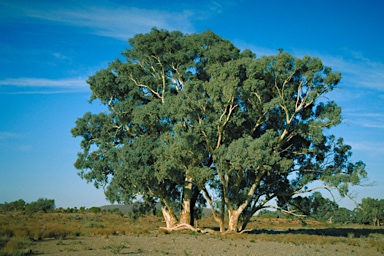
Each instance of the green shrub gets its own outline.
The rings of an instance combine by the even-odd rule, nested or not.
[[[47,212],[51,211],[55,209],[55,201],[52,199],[41,198],[36,201],[26,205],[25,210],[26,213],[29,214],[40,212]]]
[[[100,213],[101,212],[101,208],[99,207],[91,207],[89,210],[90,212],[95,213]]]

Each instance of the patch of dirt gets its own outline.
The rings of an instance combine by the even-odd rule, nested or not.
[[[284,243],[269,241],[258,241],[256,235],[254,239],[250,236],[244,236],[224,237],[215,234],[179,233],[173,233],[171,234],[120,235],[106,236],[92,236],[67,238],[63,240],[49,239],[35,242],[32,246],[32,250],[37,254],[44,255],[79,255],[83,256],[92,255],[114,255],[118,254],[127,255],[258,255],[262,256],[291,255],[299,256],[303,255],[346,255],[350,256],[357,255],[384,255],[375,249],[359,243],[351,244],[346,243],[324,244],[310,244],[296,245],[292,243]]]

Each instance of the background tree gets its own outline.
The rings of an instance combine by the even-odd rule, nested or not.
[[[25,212],[31,214],[31,213],[44,212],[44,213],[52,211],[55,209],[55,200],[53,199],[39,198],[38,200],[30,203],[26,205],[25,210]]]
[[[320,192],[314,192],[311,196],[307,197],[303,197],[299,196],[291,199],[289,203],[291,211],[292,210],[295,212],[320,221],[328,221],[332,222],[335,215],[339,207],[335,202],[327,198],[324,198]]]
[[[5,202],[1,204],[0,205],[0,212],[15,211],[21,211],[25,210],[26,203],[23,199],[19,199],[19,200],[11,202]]]
[[[341,74],[332,72],[331,68],[325,67],[319,59],[310,57],[296,58],[281,50],[276,56],[256,58],[249,49],[242,52],[229,42],[209,31],[198,34],[185,35],[180,32],[154,29],[148,34],[139,34],[129,40],[130,47],[124,54],[126,61],[115,60],[109,66],[88,79],[92,92],[91,100],[100,100],[107,108],[106,112],[95,114],[87,113],[77,120],[72,136],[82,136],[81,149],[74,167],[80,170],[80,176],[98,187],[105,187],[108,200],[128,203],[139,198],[150,201],[160,201],[167,227],[171,229],[177,224],[191,224],[194,206],[202,194],[211,207],[215,219],[220,225],[220,230],[224,232],[224,219],[226,212],[229,218],[228,231],[243,230],[255,212],[266,207],[271,200],[277,198],[279,205],[283,206],[295,195],[314,190],[307,187],[314,181],[322,181],[325,187],[337,189],[343,197],[348,191],[348,185],[357,185],[366,174],[363,162],[350,163],[351,147],[343,144],[343,140],[326,135],[325,130],[339,124],[341,119],[341,110],[335,102],[326,100],[323,96],[334,89],[341,78]]]
[[[370,224],[376,226],[380,226],[382,222],[383,224],[384,218],[384,199],[379,200],[371,198],[367,197],[369,198],[363,198],[359,208],[356,209],[356,218],[358,223],[365,224]]]

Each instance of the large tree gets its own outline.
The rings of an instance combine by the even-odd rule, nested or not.
[[[366,175],[363,162],[350,163],[351,148],[324,131],[339,124],[341,119],[341,108],[323,96],[337,86],[341,75],[324,66],[319,59],[310,57],[296,58],[281,50],[276,56],[256,58],[249,49],[242,52],[229,42],[209,31],[198,34],[185,35],[180,32],[154,29],[149,33],[137,35],[128,41],[130,46],[124,54],[126,61],[117,60],[88,79],[92,92],[91,100],[99,99],[107,108],[106,112],[95,114],[87,113],[76,121],[72,134],[83,138],[81,145],[82,149],[75,164],[80,171],[80,176],[98,186],[105,186],[108,200],[128,203],[139,197],[150,201],[157,200],[161,202],[163,214],[169,229],[180,223],[184,225],[192,223],[194,205],[202,193],[211,206],[214,217],[220,225],[220,230],[225,231],[224,218],[227,212],[229,219],[228,231],[243,230],[256,211],[266,207],[271,200],[277,198],[279,206],[283,207],[294,195],[312,190],[308,186],[314,181],[322,181],[325,187],[338,189],[342,196],[348,193],[348,186],[357,184]]]
[[[176,214],[181,208],[180,222],[186,224],[191,223],[191,215],[200,190],[194,185],[195,181],[203,184],[212,176],[206,163],[209,156],[197,132],[191,125],[191,120],[179,113],[179,108],[183,110],[183,98],[178,95],[184,90],[186,84],[195,81],[206,81],[210,79],[206,72],[206,67],[212,63],[221,63],[236,58],[240,52],[229,42],[208,31],[200,34],[185,35],[177,31],[170,32],[163,30],[153,29],[150,33],[137,35],[129,41],[130,46],[124,54],[126,61],[114,60],[107,69],[101,70],[88,79],[92,92],[91,100],[100,100],[107,108],[107,112],[96,114],[87,113],[76,121],[76,127],[72,129],[72,134],[83,138],[81,145],[82,149],[74,166],[81,170],[79,175],[89,182],[93,181],[97,187],[102,186],[107,187],[106,194],[110,201],[129,203],[140,196],[145,199],[158,200],[162,203],[162,209],[168,228],[172,227],[178,222]]]

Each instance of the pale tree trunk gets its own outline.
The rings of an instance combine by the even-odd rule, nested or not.
[[[191,224],[191,210],[192,190],[193,186],[192,181],[192,177],[188,176],[185,179],[185,184],[183,190],[183,198],[182,207],[180,215],[180,224]]]
[[[238,223],[240,215],[242,211],[238,210],[232,210],[228,209],[229,218],[228,229],[229,232],[237,232],[238,230]]]
[[[262,177],[265,172],[265,171],[259,173],[254,182],[250,188],[249,192],[247,194],[247,199],[243,201],[241,205],[236,209],[230,209],[230,207],[228,207],[229,222],[228,227],[228,231],[231,232],[238,232],[238,225],[239,219],[241,214],[248,205],[250,202],[257,186],[259,184]],[[225,197],[225,202],[229,202],[230,201],[226,194],[225,193],[226,199]],[[244,225],[240,228],[243,230],[245,229],[245,225]]]
[[[165,220],[167,229],[169,229],[175,227],[177,223],[177,219],[175,215],[171,209],[167,209],[164,205],[162,208],[162,212]]]

